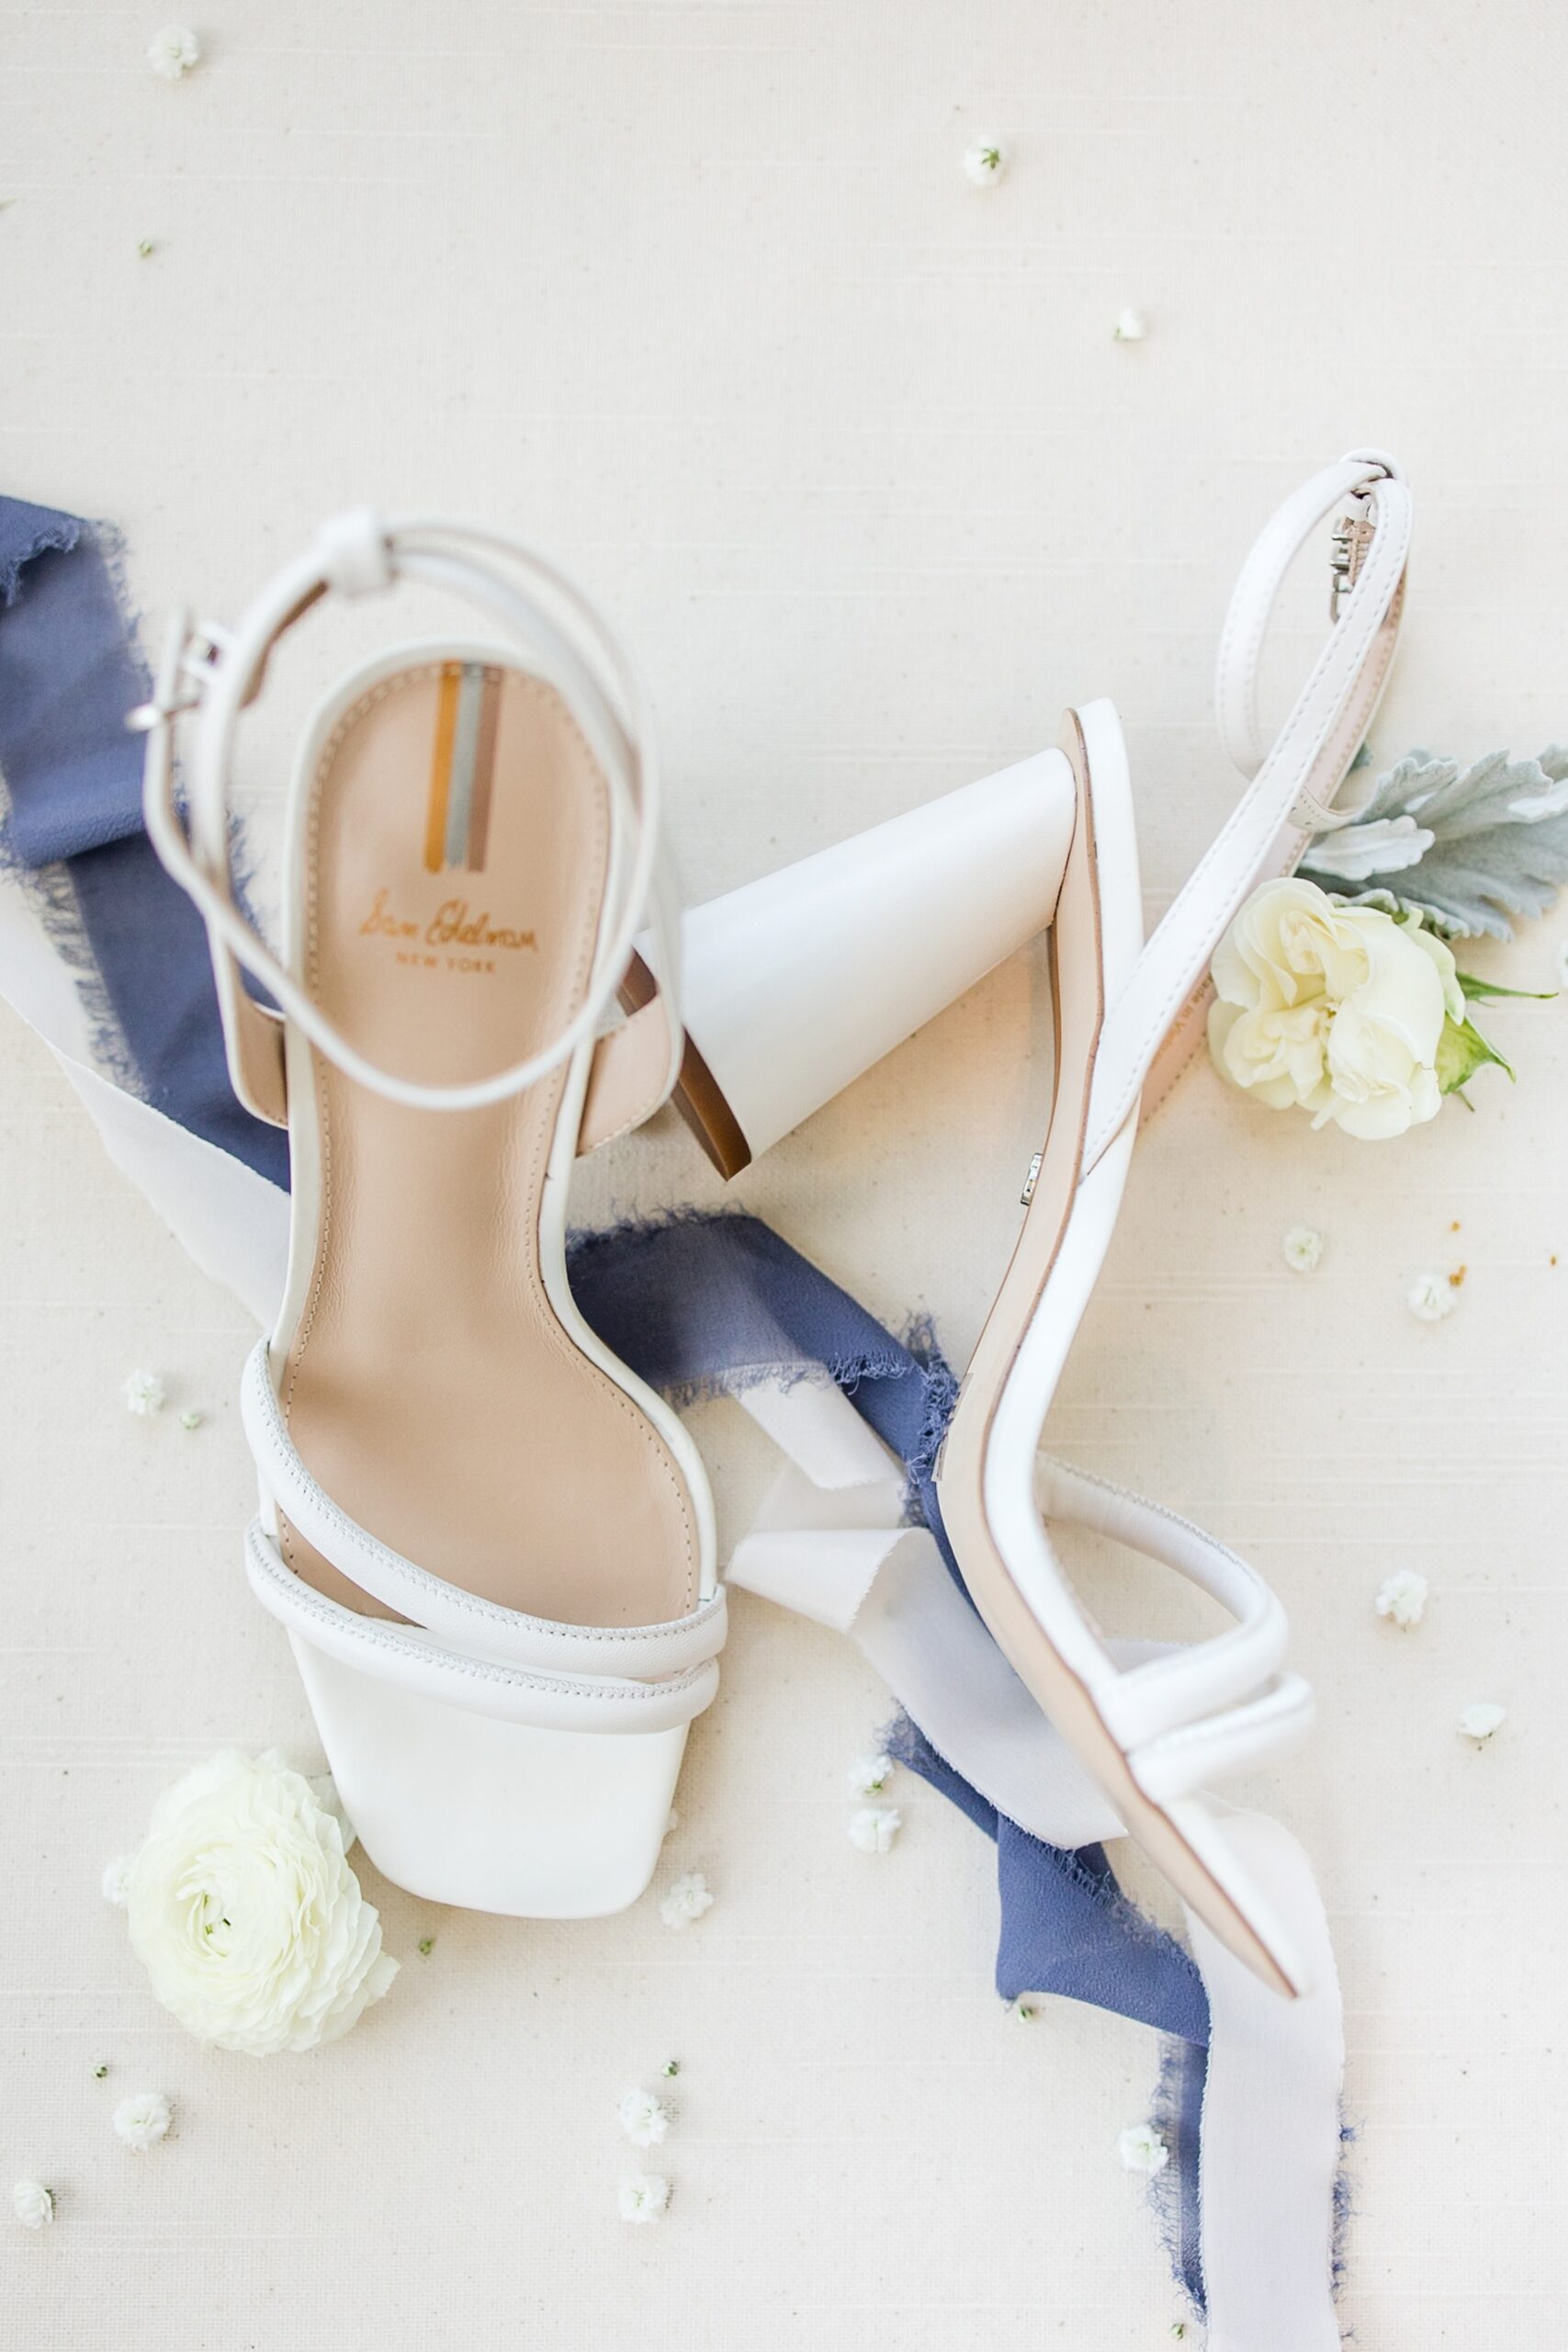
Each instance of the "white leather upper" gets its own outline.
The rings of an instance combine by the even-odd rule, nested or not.
[[[376,1677],[468,1704],[543,1728],[657,1731],[688,1721],[711,1702],[727,1628],[726,1594],[721,1587],[679,1620],[648,1627],[572,1626],[507,1609],[431,1574],[385,1544],[348,1517],[313,1478],[292,1442],[273,1387],[265,1339],[252,1351],[241,1380],[242,1414],[270,1517],[279,1510],[341,1574],[406,1623],[360,1615],[317,1593],[288,1566],[265,1517],[254,1521],[247,1536],[246,1572],[261,1602],[298,1634]]]
[[[1253,549],[1234,594],[1221,641],[1216,692],[1226,745],[1252,783],[1153,934],[1140,945],[1130,793],[1120,731],[1109,705],[1088,705],[1078,716],[1091,782],[1100,853],[1098,956],[1108,1005],[1097,1041],[1076,1197],[1040,1299],[1023,1331],[992,1415],[983,1474],[986,1514],[1010,1576],[1063,1663],[1084,1686],[1145,1797],[1179,1810],[1209,1781],[1253,1765],[1300,1737],[1313,1719],[1313,1695],[1303,1679],[1283,1670],[1288,1630],[1282,1607],[1245,1561],[1179,1517],[1060,1464],[1046,1464],[1037,1487],[1036,1450],[1047,1410],[1111,1241],[1145,1077],[1173,1021],[1190,1001],[1237,907],[1265,874],[1287,865],[1342,781],[1383,687],[1400,612],[1411,525],[1410,497],[1392,458],[1360,450],[1314,477],[1279,509]],[[1224,1605],[1236,1621],[1225,1634],[1129,1665],[1107,1645],[1076,1598],[1052,1541],[1052,1524],[1077,1521],[1174,1568]],[[1262,752],[1256,715],[1258,655],[1284,574],[1312,531],[1348,502],[1358,525],[1356,576],[1344,582],[1328,637],[1273,746]],[[1210,1836],[1191,1812],[1184,1834]]]
[[[674,1419],[611,1360],[574,1311],[563,1272],[566,1186],[596,1029],[624,973],[637,930],[648,923],[660,942],[666,1093],[680,1069],[678,923],[659,847],[659,789],[648,703],[634,670],[601,617],[571,584],[522,544],[497,531],[419,517],[389,521],[362,509],[327,522],[310,549],[256,597],[233,633],[174,622],[152,702],[136,719],[149,730],[144,800],[150,836],[207,921],[231,1074],[240,1097],[263,1117],[288,1116],[286,1054],[309,1044],[370,1091],[421,1111],[454,1111],[503,1101],[566,1064],[565,1108],[553,1137],[541,1224],[544,1279],[562,1329],[646,1411]],[[524,1060],[469,1084],[412,1083],[369,1062],[326,1016],[302,976],[264,944],[233,899],[227,790],[236,725],[280,636],[321,597],[383,594],[402,579],[446,591],[499,621],[527,667],[565,699],[605,780],[610,816],[604,887],[585,990],[558,1035]],[[725,1596],[712,1589],[679,1622],[639,1627],[562,1624],[499,1606],[418,1566],[350,1520],[304,1467],[274,1394],[265,1341],[247,1364],[242,1390],[245,1425],[261,1476],[265,1508],[246,1537],[246,1569],[256,1595],[303,1647],[390,1689],[538,1731],[673,1733],[712,1701],[725,1634]],[[274,1536],[280,1515],[343,1576],[396,1619],[345,1609],[293,1573]],[[295,1219],[313,1234],[319,1193],[310,1087],[294,1104]],[[197,715],[188,835],[174,802],[173,733],[184,712]],[[671,1440],[692,1484],[703,1557],[712,1572],[711,1510],[700,1464],[676,1424]],[[245,990],[241,967],[265,984],[281,1010],[269,1013]]]
[[[345,1609],[306,1585],[289,1570],[260,1519],[247,1529],[244,1566],[256,1599],[294,1635],[371,1679],[427,1698],[538,1730],[631,1734],[662,1732],[685,1725],[709,1704],[716,1690],[718,1668],[712,1660],[653,1683],[603,1676],[564,1676],[444,1649],[418,1630]]]
[[[1045,1520],[1084,1526],[1172,1568],[1216,1600],[1237,1621],[1229,1630],[1204,1641],[1170,1649],[1131,1668],[1120,1668],[1108,1653],[1093,1679],[1096,1705],[1145,1794],[1163,1803],[1188,1794],[1211,1780],[1256,1763],[1304,1736],[1314,1715],[1313,1693],[1302,1677],[1282,1672],[1288,1641],[1286,1612],[1267,1584],[1239,1555],[1177,1514],[1060,1461],[1041,1459],[1039,1498]]]
[[[1358,450],[1311,479],[1279,508],[1254,545],[1231,599],[1218,650],[1215,696],[1223,740],[1250,786],[1128,971],[1109,1005],[1097,1048],[1082,1165],[1086,1180],[1127,1131],[1151,1066],[1169,1028],[1206,974],[1215,948],[1249,892],[1306,833],[1335,816],[1329,806],[1382,695],[1399,616],[1411,531],[1411,498],[1395,462],[1381,451]],[[1256,1573],[1235,1554],[1176,1515],[1061,1464],[1047,1467],[1044,1517],[1077,1520],[1173,1567],[1224,1605],[1237,1620],[1230,1632],[1122,1670],[1096,1639],[1073,1643],[1100,1713],[1145,1795],[1161,1804],[1175,1804],[1213,1778],[1251,1766],[1301,1737],[1313,1719],[1313,1693],[1302,1678],[1282,1671],[1288,1632],[1284,1610]],[[1289,567],[1324,519],[1346,506],[1370,527],[1325,642],[1276,740],[1265,750],[1258,718],[1258,658]]]

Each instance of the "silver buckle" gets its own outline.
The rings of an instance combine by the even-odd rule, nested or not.
[[[1374,526],[1368,513],[1366,498],[1362,496],[1355,499],[1351,507],[1334,530],[1331,542],[1329,616],[1332,625],[1339,620],[1344,598],[1356,584],[1374,535]]]
[[[1024,1187],[1021,1198],[1021,1204],[1028,1208],[1032,1201],[1043,1162],[1043,1152],[1036,1151],[1032,1158]]]
[[[167,646],[152,698],[129,711],[124,723],[130,732],[147,733],[199,707],[211,673],[231,642],[228,632],[216,623],[175,623],[178,638]],[[179,678],[188,681],[189,691],[175,695],[167,690]]]

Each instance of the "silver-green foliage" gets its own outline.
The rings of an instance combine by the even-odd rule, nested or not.
[[[1302,861],[1301,873],[1341,899],[1420,918],[1444,935],[1511,937],[1514,921],[1539,917],[1551,907],[1568,875],[1568,747],[1553,745],[1535,759],[1494,752],[1466,766],[1416,750],[1382,776],[1353,823],[1316,835]]]

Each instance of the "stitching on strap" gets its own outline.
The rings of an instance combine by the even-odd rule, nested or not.
[[[510,1689],[605,1702],[650,1705],[689,1690],[705,1677],[714,1661],[705,1659],[654,1682],[628,1679],[621,1682],[560,1676],[477,1660],[400,1635],[378,1621],[364,1619],[317,1593],[289,1570],[258,1521],[248,1531],[248,1550],[259,1572],[273,1585],[288,1609],[331,1627],[355,1643],[473,1680]]]

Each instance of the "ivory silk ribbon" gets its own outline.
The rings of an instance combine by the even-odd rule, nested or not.
[[[1254,1870],[1316,1923],[1315,1993],[1289,2006],[1265,1991],[1190,1917],[1188,1953],[1122,1896],[1102,1849],[1121,1825],[1002,1658],[969,1602],[942,1530],[931,1474],[954,1383],[931,1345],[905,1346],[763,1224],[738,1216],[687,1216],[581,1238],[572,1253],[573,1289],[589,1321],[641,1375],[680,1397],[729,1392],[782,1451],[784,1466],[728,1566],[729,1581],[855,1640],[901,1706],[895,1751],[997,1842],[1000,1905],[999,1991],[1064,1994],[1145,2022],[1168,2037],[1159,2120],[1172,2153],[1154,2185],[1177,2271],[1207,2323],[1210,2352],[1336,2352],[1334,2221],[1340,2143],[1341,2013],[1325,1920],[1302,1849],[1272,1821],[1238,1814],[1229,1824]],[[0,766],[6,799],[0,897],[0,990],[52,1047],[110,1151],[200,1264],[268,1324],[281,1293],[289,1214],[280,1139],[243,1114],[229,1091],[204,936],[141,833],[139,748],[121,722],[147,684],[117,593],[112,540],[72,515],[0,499]]]

